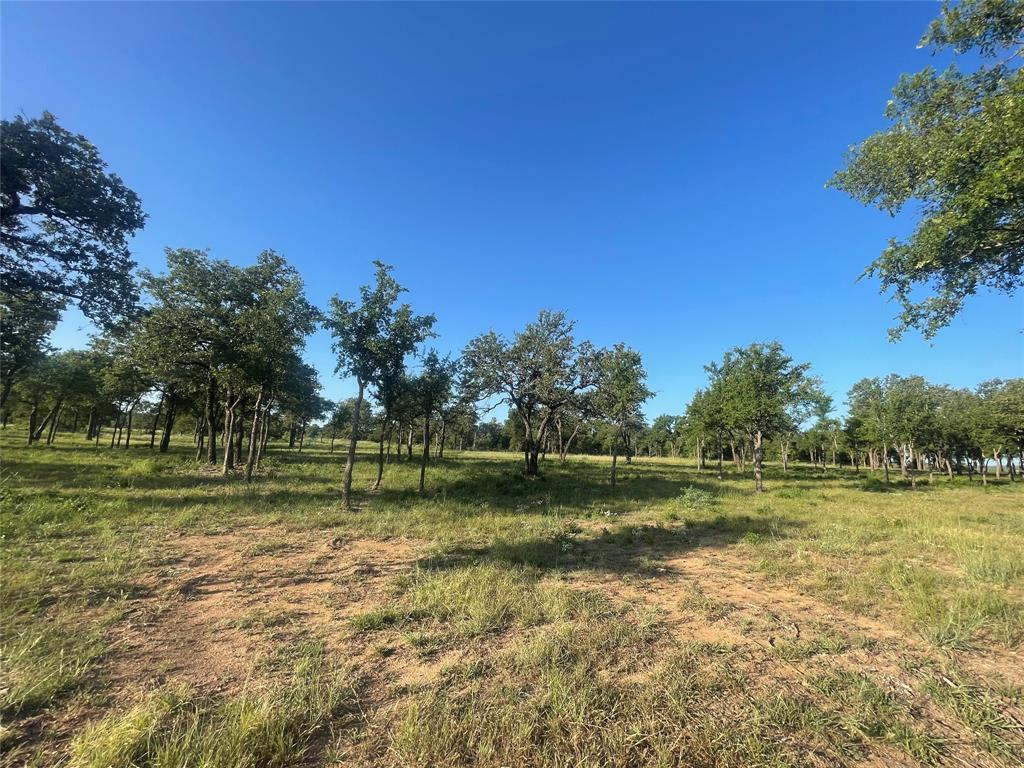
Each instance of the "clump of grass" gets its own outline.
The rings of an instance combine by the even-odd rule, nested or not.
[[[1017,552],[1009,552],[987,545],[958,545],[956,551],[960,568],[971,577],[980,581],[1006,585],[1024,575],[1024,554]]]
[[[1009,761],[1014,760],[1024,763],[1024,737],[1019,732],[1020,728],[1002,712],[999,706],[986,691],[955,666],[943,668],[931,668],[925,679],[924,689],[936,703],[956,716],[977,735],[977,743],[980,748],[995,756]]]
[[[335,672],[326,669],[322,657],[315,655],[304,658],[296,665],[290,685],[249,688],[236,697],[225,699],[205,697],[186,687],[167,687],[154,692],[127,712],[111,715],[82,730],[72,741],[69,768],[160,768],[164,766],[303,766],[319,736],[330,727],[345,706],[354,702],[353,687]]]
[[[688,486],[683,488],[678,498],[678,502],[685,508],[691,511],[696,512],[707,510],[716,506],[718,502],[717,496],[708,490],[692,486]]]
[[[95,630],[75,628],[52,621],[49,626],[39,631],[25,631],[4,642],[0,650],[0,665],[3,681],[0,687],[0,713],[6,716],[27,716],[45,708],[60,696],[76,688],[87,679],[87,675],[93,664],[104,649],[100,633]]]
[[[254,557],[272,555],[278,554],[287,551],[293,546],[287,539],[279,538],[271,538],[253,543],[244,550],[243,554],[247,557]]]
[[[848,640],[831,633],[824,633],[813,638],[805,640],[789,640],[776,643],[774,650],[779,657],[788,661],[802,660],[819,655],[834,655],[846,652],[852,647]]]
[[[725,617],[735,610],[735,606],[729,602],[716,599],[706,594],[700,585],[695,585],[691,593],[681,601],[681,606],[684,610],[688,610],[698,613],[711,622],[717,621]]]
[[[119,484],[130,488],[134,486],[138,481],[156,477],[166,471],[167,463],[154,457],[148,457],[134,459],[119,467],[114,474],[114,478]]]
[[[937,572],[921,567],[902,566],[894,569],[890,574],[889,580],[896,593],[902,600],[916,629],[928,641],[939,647],[957,650],[967,650],[973,647],[975,637],[991,617],[977,593],[958,592],[950,598],[946,598],[946,585]]]
[[[915,725],[907,716],[907,706],[865,674],[851,671],[836,671],[814,679],[811,683],[818,691],[832,700],[839,708],[839,722],[844,729],[865,739],[898,748],[914,758],[928,764],[936,764],[942,753],[942,742],[937,736]]]
[[[622,675],[600,673],[610,653],[624,654],[627,666],[642,650],[643,636],[621,637],[612,647],[600,642],[581,647],[570,638],[585,638],[595,628],[587,621],[581,626],[560,627],[519,651],[514,666],[497,665],[488,677],[454,677],[443,687],[421,693],[405,704],[389,733],[389,746],[404,766],[572,765],[607,766],[657,765],[662,766],[706,765],[775,768],[794,764],[770,727],[759,723],[752,708],[734,707],[745,681],[721,659],[709,663],[698,654],[683,651],[672,656],[663,666],[642,680],[628,680]]]
[[[493,563],[479,563],[468,566],[437,570],[420,570],[401,583],[402,593],[394,603],[355,617],[351,620],[353,628],[360,631],[374,630],[429,619],[440,621],[457,635],[471,636],[500,631],[513,625],[530,626],[554,619],[571,617],[610,610],[606,600],[594,592],[540,583],[538,570]]]
[[[282,610],[273,611],[261,608],[257,608],[248,612],[232,622],[234,627],[242,630],[259,629],[269,629],[284,626],[293,621],[297,615],[296,611]]]

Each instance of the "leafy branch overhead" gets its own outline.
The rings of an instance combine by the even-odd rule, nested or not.
[[[899,79],[885,113],[891,127],[871,136],[850,150],[845,167],[834,175],[828,184],[893,215],[914,204],[921,214],[911,237],[893,240],[863,274],[880,279],[881,286],[902,308],[892,335],[895,339],[911,327],[931,338],[961,311],[967,299],[983,288],[1013,295],[1024,282],[1024,69],[1024,2],[1020,0],[969,0],[955,5],[947,3],[920,43],[938,50],[949,48],[960,54],[976,51],[986,63],[969,73],[952,64],[940,73],[931,67]]]

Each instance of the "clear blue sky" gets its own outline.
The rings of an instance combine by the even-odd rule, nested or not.
[[[854,282],[891,236],[909,226],[823,187],[850,144],[883,126],[882,110],[899,73],[921,69],[934,58],[915,46],[937,4],[388,4],[4,4],[2,8],[2,116],[52,111],[67,128],[91,137],[113,169],[141,196],[150,221],[132,245],[140,265],[160,269],[165,245],[209,248],[214,256],[248,264],[262,248],[276,248],[302,271],[312,300],[322,306],[333,292],[349,298],[370,277],[373,258],[393,264],[415,307],[438,314],[439,348],[457,350],[480,331],[514,332],[544,308],[566,309],[582,335],[603,346],[620,340],[642,351],[656,395],[647,413],[680,412],[705,377],[701,366],[732,346],[776,338],[798,359],[810,361],[838,402],[857,378],[898,371],[960,386],[1023,373],[1021,301],[982,295],[930,346],[914,335],[892,345],[885,335],[895,311],[871,282]],[[334,377],[328,337],[312,337],[307,357],[320,368],[328,397],[346,396],[354,388]],[[66,347],[85,342],[82,322],[73,316],[59,328],[56,341]]]

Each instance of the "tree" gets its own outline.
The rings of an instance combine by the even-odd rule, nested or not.
[[[909,477],[915,487],[921,448],[932,440],[934,429],[934,417],[937,405],[932,388],[921,376],[901,377],[892,373],[882,381],[883,401],[889,413],[894,437],[899,449],[901,474],[904,478]]]
[[[710,438],[714,438],[717,452],[717,475],[719,480],[723,479],[723,461],[725,434],[728,429],[722,385],[713,385],[707,389],[698,389],[687,407],[683,424],[683,431],[694,439],[698,472],[704,468],[706,442]]]
[[[812,407],[824,398],[817,379],[808,376],[809,364],[795,364],[778,342],[754,343],[746,348],[736,348],[726,353],[721,363],[712,363],[706,366],[712,389],[720,388],[725,406],[728,422],[751,441],[753,448],[755,487],[758,492],[763,491],[763,472],[764,442],[804,420]]]
[[[173,369],[194,388],[202,391],[202,419],[206,433],[205,451],[207,463],[217,463],[218,402],[221,394],[220,377],[228,367],[236,339],[233,333],[237,308],[243,297],[241,269],[225,261],[211,259],[205,251],[190,249],[166,249],[167,270],[165,274],[142,273],[143,284],[150,301],[142,320],[137,343],[147,351],[147,359],[165,370]]]
[[[1007,456],[1007,465],[1012,479],[1014,479],[1013,453],[1024,448],[1024,379],[1013,379],[1008,381],[998,380],[985,381],[978,386],[978,395],[980,399],[979,418],[977,437],[985,453],[993,458],[997,480],[1001,474],[1004,451]]]
[[[356,398],[348,398],[338,402],[330,411],[329,424],[331,432],[331,439],[330,452],[333,453],[334,441],[339,433],[350,438],[355,428],[359,430],[356,434],[357,440],[369,437],[369,425],[373,418],[370,402],[364,400],[361,404],[358,417],[356,415]]]
[[[390,438],[393,416],[408,384],[405,361],[418,345],[434,335],[432,329],[435,319],[433,315],[416,316],[408,305],[402,305],[395,310],[386,333],[380,340],[378,368],[373,380],[376,399],[382,410],[378,449],[378,470],[373,489],[379,489],[383,477],[385,440]]]
[[[431,421],[433,416],[441,411],[451,396],[453,384],[458,371],[458,363],[448,356],[441,358],[435,350],[430,350],[423,359],[422,371],[414,380],[412,386],[412,394],[423,420],[423,448],[419,482],[419,493],[425,493],[425,475],[429,454],[431,435]]]
[[[239,309],[235,324],[236,329],[235,360],[244,385],[256,391],[250,430],[249,448],[245,463],[245,478],[251,480],[257,455],[262,421],[266,416],[273,393],[287,380],[291,361],[300,355],[307,338],[315,329],[321,315],[306,299],[303,292],[303,282],[298,272],[274,251],[265,251],[259,257],[256,265],[243,271],[244,293],[248,299]],[[327,404],[317,395],[317,402],[310,407],[306,418],[319,418]],[[319,382],[314,373],[313,380],[315,390],[319,390]],[[230,435],[230,428],[226,427],[225,433]]]
[[[1024,142],[1024,72],[1019,65],[1024,48],[1024,3],[1019,0],[965,0],[955,5],[947,1],[920,43],[938,50],[950,47],[960,54],[976,49],[983,59],[997,61],[966,74],[953,65],[938,74],[932,67],[900,78],[885,113],[892,125],[850,150],[845,168],[836,173],[829,183],[863,203],[873,205],[894,215],[911,202],[921,207],[921,217],[913,234],[904,242],[894,239],[864,274],[880,278],[882,292],[891,292],[902,308],[894,338],[913,326],[930,339],[961,310],[966,299],[982,287],[1012,295],[1024,282]],[[919,299],[920,289],[927,286],[932,294]]]
[[[862,441],[872,447],[870,459],[873,470],[880,461],[885,474],[885,481],[889,483],[889,448],[895,444],[895,434],[892,414],[887,402],[882,382],[877,378],[865,378],[854,384],[847,395],[848,419],[855,420],[860,425],[859,436]]]
[[[86,316],[107,328],[135,310],[137,293],[132,276],[134,266],[126,243],[146,222],[139,198],[115,174],[109,173],[96,148],[83,136],[64,130],[51,113],[44,112],[40,118],[4,120],[0,131],[0,279],[5,292],[25,301],[54,305],[74,301]]]
[[[651,424],[648,436],[649,444],[659,456],[666,455],[666,445],[668,455],[676,456],[678,452],[678,441],[683,422],[682,417],[667,414],[663,414],[656,417]]]
[[[599,356],[599,377],[594,397],[594,408],[614,427],[611,439],[612,456],[611,483],[615,488],[618,451],[620,446],[624,448],[629,462],[632,445],[631,438],[638,425],[643,426],[642,406],[653,394],[646,386],[646,375],[640,354],[618,342],[611,350],[603,351]]]
[[[558,413],[578,402],[579,397],[596,385],[599,372],[596,352],[589,342],[576,343],[573,336],[574,324],[566,319],[563,312],[540,311],[536,321],[529,324],[510,340],[491,331],[470,341],[462,355],[469,376],[480,399],[499,394],[503,402],[515,410],[524,430],[523,449],[526,475],[533,478],[539,474],[538,458],[549,429]]]
[[[367,386],[380,383],[383,372],[394,362],[399,347],[415,334],[403,334],[403,330],[411,326],[420,329],[424,338],[434,324],[433,315],[415,317],[409,304],[395,305],[404,290],[391,275],[392,267],[375,260],[375,286],[362,286],[360,304],[342,300],[337,296],[332,297],[329,314],[325,323],[334,338],[333,348],[337,358],[336,373],[356,378],[357,387],[355,417],[344,472],[343,499],[346,508],[351,508],[351,486],[358,430],[358,417]]]
[[[0,290],[0,410],[6,405],[13,385],[21,373],[44,357],[50,350],[47,340],[54,329],[60,317],[61,307],[60,302],[40,294],[32,296],[19,295]]]

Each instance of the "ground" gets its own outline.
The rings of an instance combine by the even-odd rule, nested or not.
[[[428,468],[426,496],[415,493],[419,466],[392,459],[380,492],[360,492],[352,512],[340,507],[341,456],[314,442],[300,452],[280,446],[252,486],[198,466],[185,442],[162,457],[143,444],[122,450],[91,446],[67,433],[53,446],[24,447],[16,428],[3,434],[2,765],[63,766],[665,766],[902,765],[1017,766],[1024,758],[1024,484],[923,477],[916,490],[845,468],[769,467],[766,493],[755,495],[749,474],[731,470],[722,482],[685,460],[642,458],[621,469],[618,489],[608,484],[608,459],[546,460],[541,480],[523,478],[515,454],[454,452]],[[369,487],[374,470],[368,444],[356,471],[356,487]]]

